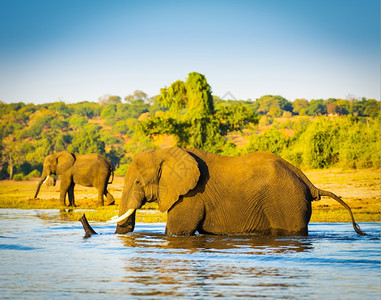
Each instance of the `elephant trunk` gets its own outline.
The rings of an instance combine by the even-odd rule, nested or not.
[[[85,231],[85,238],[87,238],[94,234],[97,234],[90,225],[87,220],[85,214],[83,214],[83,215],[79,220],[82,224]]]
[[[132,213],[126,218],[125,216],[125,222],[121,223],[123,224],[118,223],[116,229],[115,234],[124,234],[135,231],[134,230],[135,224],[136,210],[130,210],[130,211],[123,215],[125,215],[128,213]],[[123,216],[122,214],[121,218]]]
[[[42,176],[42,177],[38,184],[35,195],[34,196],[35,200],[37,197],[42,184],[46,182],[49,179],[50,175],[46,175],[48,176]]]

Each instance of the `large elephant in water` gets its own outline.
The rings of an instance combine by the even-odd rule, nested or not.
[[[110,222],[118,223],[116,232],[121,234],[133,231],[135,223],[135,210],[140,208],[147,202],[157,201],[161,212],[168,212],[167,217],[166,233],[172,235],[192,235],[196,232],[212,234],[241,234],[252,233],[264,235],[307,235],[309,222],[311,215],[311,202],[323,196],[329,196],[343,205],[350,213],[355,231],[360,234],[364,234],[355,222],[350,208],[338,197],[332,193],[316,188],[300,170],[273,153],[257,152],[238,157],[231,157],[218,155],[199,150],[185,150],[176,147],[158,150],[142,152],[136,156],[129,167],[125,179],[118,217],[114,217]]]
[[[83,155],[74,154],[67,151],[63,151],[49,155],[45,158],[42,175],[35,194],[34,198],[37,198],[41,186],[52,174],[61,175],[60,198],[61,204],[65,206],[65,202],[66,194],[68,194],[69,202],[69,206],[75,206],[74,197],[74,187],[76,183],[87,187],[95,187],[98,192],[98,200],[97,204],[103,206],[104,204],[103,194],[107,197],[108,205],[116,203],[113,197],[107,190],[107,185],[113,181],[109,182],[110,174],[113,180],[113,165],[103,156],[95,153]]]

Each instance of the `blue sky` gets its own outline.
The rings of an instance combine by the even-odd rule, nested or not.
[[[16,0],[0,0],[0,100],[7,103],[21,101],[27,103],[94,101],[105,94],[118,95],[123,98],[137,90],[142,90],[150,96],[158,95],[161,88],[179,79],[186,80],[188,73],[196,71],[205,75],[215,95],[222,97],[229,91],[237,99],[255,99],[267,94],[280,95],[292,101],[298,98],[314,99],[343,98],[350,96],[380,99],[380,2],[376,0],[324,0],[316,1],[294,0],[175,1],[157,0],[128,1]]]

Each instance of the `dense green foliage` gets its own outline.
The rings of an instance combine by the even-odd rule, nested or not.
[[[274,123],[271,129],[261,134],[251,136],[248,146],[241,151],[240,154],[255,151],[270,151],[277,154],[296,165],[305,168],[323,168],[334,166],[345,168],[369,168],[374,167],[379,168],[380,164],[380,120],[354,117],[338,117],[334,118],[320,117],[313,119],[309,117],[301,117],[283,122]],[[287,135],[291,130],[292,136]]]
[[[172,145],[197,148],[227,155],[239,155],[260,150],[274,152],[295,164],[304,168],[322,168],[333,166],[348,168],[357,168],[380,167],[380,102],[372,99],[317,99],[313,100],[297,99],[292,102],[280,96],[267,95],[255,100],[224,100],[212,95],[212,90],[204,75],[195,72],[189,74],[185,81],[177,80],[168,87],[163,88],[158,96],[148,99],[144,92],[137,91],[132,95],[125,97],[123,102],[121,97],[108,95],[100,98],[98,102],[81,102],[73,104],[57,102],[38,105],[19,103],[7,104],[0,102],[0,179],[13,178],[19,180],[38,175],[46,155],[55,152],[65,150],[83,154],[93,152],[102,154],[109,158],[118,169],[117,174],[123,175],[134,154],[143,150],[161,147],[160,138],[167,136],[172,137]]]
[[[161,89],[161,94],[157,97],[158,103],[168,110],[159,112],[147,120],[143,121],[138,124],[137,128],[141,135],[152,136],[162,134],[168,134],[176,136],[178,146],[196,148],[217,153],[221,151],[225,141],[224,137],[229,131],[233,130],[249,118],[248,122],[257,123],[257,119],[254,110],[250,113],[242,114],[239,109],[232,109],[232,107],[241,105],[238,103],[223,107],[224,111],[220,112],[214,105],[214,101],[211,92],[211,88],[207,82],[205,76],[195,72],[190,73],[185,83],[179,80],[175,82],[168,88]]]

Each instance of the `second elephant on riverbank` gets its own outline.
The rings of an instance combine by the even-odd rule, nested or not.
[[[104,203],[103,195],[105,195],[108,202],[107,204],[110,205],[115,203],[113,196],[107,191],[107,185],[112,182],[114,174],[114,169],[110,161],[101,155],[93,153],[84,155],[74,154],[67,151],[62,151],[47,156],[44,163],[41,179],[38,184],[34,198],[37,198],[41,186],[52,174],[61,175],[60,198],[61,204],[65,206],[66,193],[68,194],[69,202],[69,206],[75,206],[74,193],[74,187],[76,183],[87,187],[95,187],[98,192],[98,199],[97,204],[103,207]],[[111,174],[112,176],[111,182],[109,182]]]

